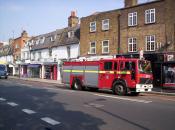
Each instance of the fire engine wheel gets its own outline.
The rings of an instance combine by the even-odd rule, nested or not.
[[[82,88],[81,84],[79,80],[75,80],[74,82],[73,89],[77,90],[81,90]]]
[[[113,90],[114,94],[121,95],[126,95],[127,91],[125,86],[121,84],[115,84],[113,88]]]

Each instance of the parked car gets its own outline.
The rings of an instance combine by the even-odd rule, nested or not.
[[[0,64],[0,78],[2,78],[2,77],[6,79],[8,78],[7,68],[6,65]]]

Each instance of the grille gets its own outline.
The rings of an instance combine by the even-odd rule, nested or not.
[[[153,83],[152,79],[146,78],[140,78],[140,80],[139,84],[152,84]]]

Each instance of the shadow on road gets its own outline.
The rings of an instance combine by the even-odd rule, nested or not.
[[[15,86],[8,87],[1,85],[0,88],[1,89],[0,93],[0,97],[3,97],[9,100],[15,102],[19,104],[19,106],[14,109],[15,113],[11,110],[8,110],[4,105],[4,108],[0,107],[0,129],[17,130],[99,130],[99,126],[101,126],[105,124],[106,123],[102,120],[80,111],[76,111],[66,110],[65,107],[67,104],[60,103],[53,100],[54,96],[59,94],[60,93],[49,92],[48,90],[42,89],[32,89],[27,87],[23,87]],[[62,123],[60,125],[54,126],[48,125],[47,123],[40,121],[42,120],[39,119],[43,117],[50,117]],[[25,117],[27,116],[23,113],[17,111],[20,111],[25,108],[31,109],[33,110],[37,112],[37,113],[29,117]]]

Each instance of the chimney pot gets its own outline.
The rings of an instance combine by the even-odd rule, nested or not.
[[[138,1],[139,0],[124,0],[125,9],[127,7],[129,7],[137,5]]]
[[[71,16],[75,17],[76,16],[76,12],[75,11],[71,11]]]

